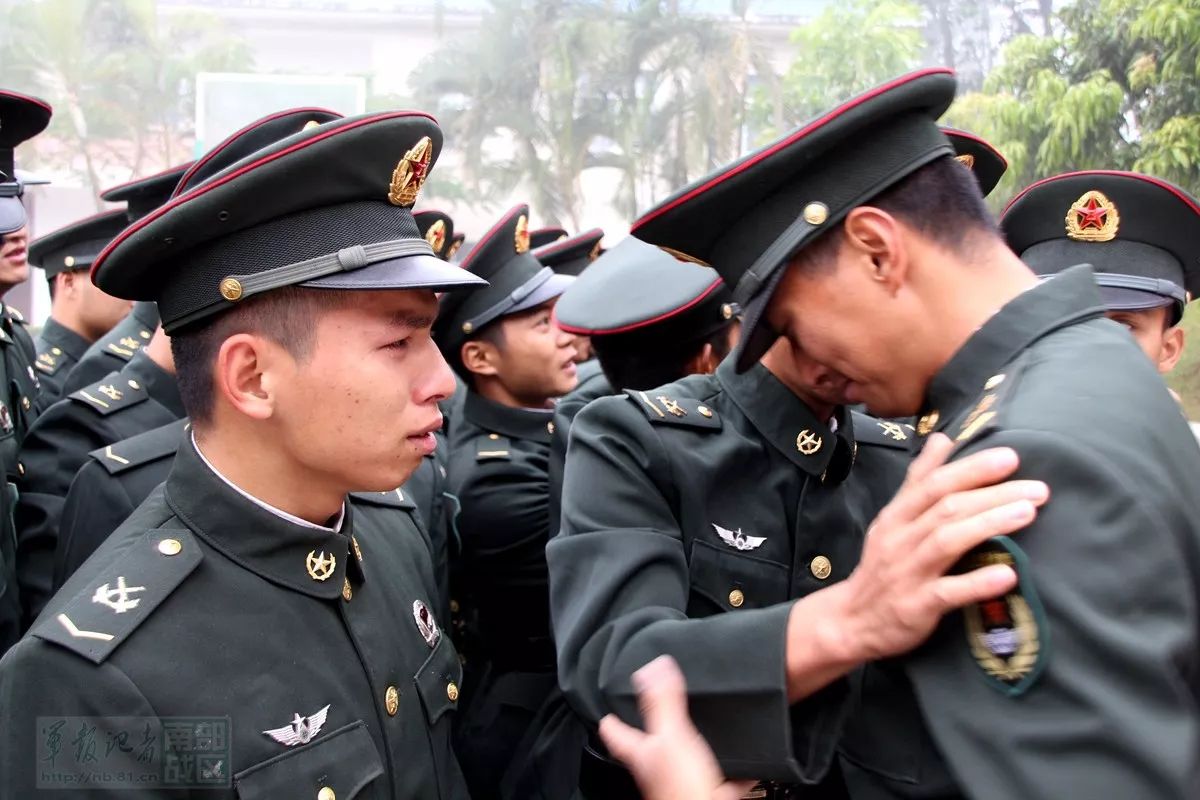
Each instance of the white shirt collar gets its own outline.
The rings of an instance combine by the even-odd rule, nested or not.
[[[262,501],[240,488],[220,472],[206,457],[196,442],[193,430],[191,437],[192,443],[203,463],[223,482],[243,497],[268,512],[291,523],[307,528],[334,533],[340,533],[345,519],[345,505],[344,501],[335,523],[332,527],[317,525],[306,520],[302,519]]]

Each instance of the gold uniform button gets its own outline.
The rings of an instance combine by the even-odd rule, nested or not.
[[[25,475],[25,469],[22,463],[17,463],[17,469],[18,473],[21,477]]]
[[[940,416],[938,410],[934,410],[918,419],[917,429],[918,435],[923,437],[929,435],[936,427]]]
[[[329,787],[322,787],[317,794],[317,800],[336,800],[336,795],[333,789]]]
[[[497,434],[495,433],[491,433],[487,435],[489,439],[494,441],[499,439],[501,437]]]
[[[166,556],[174,556],[181,552],[182,548],[182,544],[179,540],[172,538],[166,538],[159,542],[157,548],[160,553]]]
[[[233,277],[229,277],[220,281],[218,289],[222,297],[231,302],[235,302],[241,299],[244,293],[243,287],[240,281]]]
[[[22,406],[25,410],[29,410],[31,407],[31,402],[28,398],[23,396],[21,399]]]
[[[823,555],[818,555],[810,563],[810,569],[812,574],[819,580],[824,580],[830,576],[832,569],[831,561]]]
[[[385,694],[385,708],[389,716],[394,716],[398,713],[399,695],[397,688],[393,685],[387,687]]]
[[[51,351],[53,355],[57,356],[62,355],[62,351],[61,349],[57,347],[53,347]]]
[[[349,582],[348,578],[344,577],[344,584],[342,590],[342,596],[344,601],[348,602],[352,599],[353,593],[352,588]]]
[[[547,423],[547,429],[549,434],[553,434],[555,430],[555,426],[552,421]]]
[[[446,692],[448,699],[452,702],[456,702],[459,696],[459,690],[455,682],[452,681],[448,683]]]
[[[707,407],[702,405],[698,406],[697,410],[700,415],[706,418],[710,418],[713,416],[713,412]]]
[[[733,589],[729,594],[728,599],[731,606],[735,608],[739,608],[745,603],[745,594],[739,589]]]
[[[128,383],[129,387],[135,390],[140,390],[140,385],[137,381],[133,380],[129,380]]]
[[[147,339],[147,340],[151,338],[151,334],[149,331],[143,330],[139,334],[142,339]]]
[[[992,390],[999,386],[1005,379],[1006,375],[1002,373],[991,376],[984,385],[985,390]]]

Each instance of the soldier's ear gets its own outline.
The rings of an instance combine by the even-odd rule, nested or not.
[[[214,391],[217,403],[229,406],[239,413],[256,420],[265,420],[272,416],[275,406],[275,381],[288,378],[279,369],[282,348],[263,337],[250,333],[240,333],[226,338],[219,349],[214,367]]]
[[[475,339],[462,344],[460,354],[462,362],[467,370],[475,374],[493,376],[498,374],[500,353],[498,348],[490,342],[480,339]]]
[[[1185,334],[1181,326],[1177,325],[1164,330],[1157,366],[1159,373],[1165,375],[1173,370],[1181,358],[1185,342]]]

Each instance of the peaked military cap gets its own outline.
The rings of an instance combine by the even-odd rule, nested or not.
[[[173,198],[207,180],[242,159],[248,157],[263,148],[304,129],[342,118],[341,114],[326,109],[313,107],[303,107],[284,110],[268,115],[250,123],[228,137],[188,167],[177,182],[169,196]]]
[[[443,212],[435,210],[422,210],[413,213],[420,235],[428,242],[435,255],[444,260],[448,260],[452,245],[455,240],[454,227],[452,218]]]
[[[535,250],[557,241],[568,237],[568,232],[564,229],[557,227],[546,227],[533,230],[529,233],[531,249]]]
[[[537,260],[530,251],[530,236],[528,230],[529,209],[527,205],[518,205],[506,213],[481,239],[462,261],[459,267],[488,281],[489,286],[469,294],[446,295],[442,298],[439,316],[434,328],[434,336],[444,353],[454,353],[468,337],[477,334],[487,325],[504,316],[533,308],[560,295],[575,278],[556,274]]]
[[[745,307],[744,325],[737,355],[737,370],[745,371],[767,351],[777,336],[762,324],[766,308],[786,266],[800,250],[843,220],[845,215],[928,163],[955,153],[936,121],[954,100],[956,81],[951,70],[930,68],[895,79],[838,106],[777,141],[697,181],[645,213],[633,226],[632,234],[682,259],[713,266],[733,289],[734,298]]]
[[[941,131],[949,140],[955,151],[955,159],[972,170],[979,184],[982,195],[986,197],[993,191],[1007,170],[1008,162],[1000,152],[984,139],[968,132],[943,126]]]
[[[92,267],[93,282],[115,297],[157,301],[165,329],[169,332],[235,307],[242,300],[270,290],[293,285],[338,290],[417,289],[443,290],[483,284],[483,279],[438,260],[419,232],[410,210],[441,148],[441,130],[430,116],[418,112],[394,111],[339,119],[300,131],[258,151],[174,199],[127,228],[100,255]]]
[[[632,237],[628,237],[598,258],[563,294],[555,308],[560,328],[572,333],[590,336],[598,349],[643,347],[650,343],[669,345],[697,341],[730,324],[740,311],[717,271],[707,267],[681,262],[657,248]]]
[[[1111,310],[1137,310],[1174,305],[1174,321],[1181,319],[1185,304],[1200,291],[1200,206],[1194,197],[1166,181],[1138,173],[1111,171],[1081,171],[1051,177],[1028,186],[1009,203],[1000,224],[1011,248],[1039,275],[1052,275],[1079,263],[1091,264],[1102,296]]]
[[[0,90],[0,235],[11,233],[23,227],[26,222],[26,213],[20,198],[23,193],[23,184],[17,177],[14,152],[17,146],[42,132],[48,125],[52,115],[52,107],[38,98],[7,90]]]
[[[62,272],[90,267],[96,257],[115,235],[125,228],[127,221],[124,210],[114,210],[95,215],[68,225],[33,241],[29,248],[29,263],[44,270],[48,279]]]
[[[128,220],[133,223],[160,207],[170,199],[175,188],[183,176],[192,166],[191,161],[142,178],[112,187],[102,192],[100,196],[103,201],[116,203],[125,201]]]
[[[605,232],[597,227],[588,231],[561,239],[533,250],[534,256],[545,266],[549,267],[559,274],[578,276],[601,255],[601,242]]]

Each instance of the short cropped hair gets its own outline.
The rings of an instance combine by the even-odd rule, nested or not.
[[[505,346],[505,337],[503,327],[500,323],[505,317],[501,317],[480,329],[453,348],[443,349],[443,356],[452,369],[469,389],[475,390],[475,374],[466,367],[462,359],[462,348],[468,343],[474,341],[484,341],[502,351]]]
[[[677,381],[687,376],[687,363],[699,355],[706,344],[711,345],[717,361],[723,360],[730,350],[729,328],[732,322],[705,336],[671,345],[650,346],[642,336],[639,342],[631,337],[623,341],[623,335],[594,336],[591,341],[605,377],[613,388],[618,391],[625,389],[646,390]]]
[[[972,235],[983,232],[999,236],[997,224],[987,208],[973,173],[947,154],[920,168],[862,205],[880,209],[899,219],[948,249],[961,252]],[[825,232],[799,253],[795,262],[808,270],[832,265],[841,243],[841,224]]]
[[[215,399],[214,369],[217,355],[224,341],[232,336],[245,333],[260,335],[281,346],[295,359],[302,362],[311,354],[319,317],[326,311],[343,307],[353,302],[353,292],[324,290],[292,286],[279,289],[246,299],[230,310],[173,333],[170,343],[175,361],[177,380],[185,410],[193,423],[202,425],[211,421]]]

